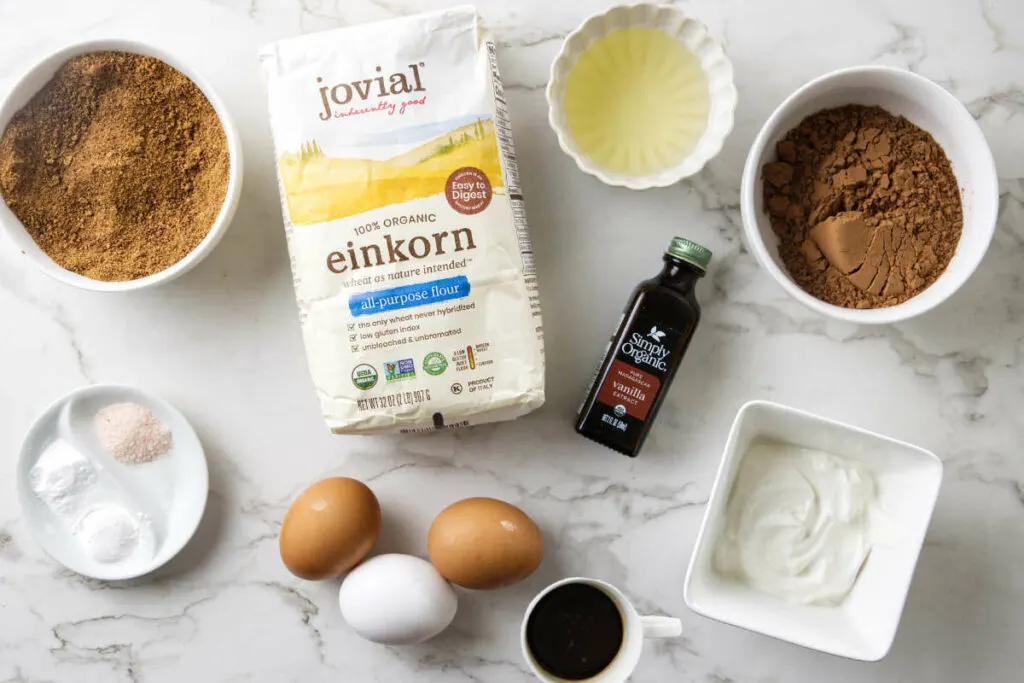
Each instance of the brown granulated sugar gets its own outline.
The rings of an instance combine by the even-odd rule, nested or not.
[[[14,116],[0,138],[0,188],[5,202],[43,251],[64,268],[96,280],[113,281],[133,280],[162,271],[183,258],[207,236],[225,200],[231,161],[224,131],[214,109],[198,87],[183,74],[156,58],[121,52],[99,52],[76,57],[61,66],[51,81]]]
[[[924,290],[940,276],[955,253],[963,225],[960,191],[949,161],[932,136],[903,117],[896,117],[880,108],[852,105],[821,111],[807,117],[777,145],[778,160],[762,167],[764,199],[773,230],[780,237],[780,254],[789,273],[802,288],[822,301],[849,308],[876,308],[900,304]]]

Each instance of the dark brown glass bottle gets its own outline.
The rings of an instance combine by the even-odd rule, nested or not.
[[[578,433],[625,455],[635,457],[641,449],[700,319],[700,308],[695,296],[695,282],[704,275],[712,254],[708,249],[692,241],[675,237],[664,255],[664,267],[658,275],[639,284],[634,291],[581,407],[575,426]]]

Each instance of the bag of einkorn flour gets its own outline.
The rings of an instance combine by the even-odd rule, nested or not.
[[[268,78],[269,104],[287,238],[309,365],[329,428],[338,433],[429,430],[516,418],[542,405],[544,396],[543,342],[536,281],[505,103],[496,65],[494,42],[471,6],[293,38],[266,47],[260,57]]]

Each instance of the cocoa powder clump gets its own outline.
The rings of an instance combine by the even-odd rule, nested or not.
[[[963,220],[960,191],[948,158],[932,136],[903,117],[897,117],[880,108],[852,105],[812,113],[777,144],[778,161],[765,164],[762,170],[764,200],[773,230],[780,237],[780,255],[791,276],[807,292],[828,303],[849,308],[876,308],[900,304],[924,290],[940,276],[954,255],[962,230]]]
[[[0,138],[0,187],[4,200],[42,250],[60,266],[93,279],[109,281],[133,280],[162,271],[185,257],[207,235],[221,209],[227,190],[230,162],[225,132],[211,104],[191,79],[158,59],[124,52],[99,52],[76,57],[65,63],[35,97],[14,116]]]

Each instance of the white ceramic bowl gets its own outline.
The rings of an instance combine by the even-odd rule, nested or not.
[[[11,119],[53,76],[59,67],[71,58],[82,54],[101,51],[123,51],[157,58],[183,73],[197,85],[212,105],[225,132],[230,158],[229,182],[224,202],[214,223],[206,237],[184,258],[163,271],[135,280],[119,282],[100,281],[80,275],[59,266],[40,249],[0,196],[0,222],[15,247],[46,274],[64,283],[89,290],[109,292],[120,292],[141,289],[170,281],[193,268],[212,251],[228,229],[238,203],[242,182],[242,153],[240,137],[227,109],[208,82],[195,70],[175,56],[153,46],[131,40],[119,39],[102,39],[72,44],[43,59],[19,79],[0,106],[0,133],[4,130]]]
[[[770,116],[751,147],[742,176],[741,203],[744,232],[748,246],[764,269],[794,298],[815,311],[832,318],[863,324],[884,324],[908,319],[932,309],[948,298],[964,284],[983,258],[995,231],[998,209],[998,183],[994,160],[981,129],[963,105],[938,84],[906,70],[882,66],[863,66],[835,71],[810,81],[785,100]],[[831,305],[804,291],[789,275],[778,253],[778,241],[764,209],[761,170],[765,163],[776,160],[776,144],[808,115],[821,110],[847,104],[877,105],[896,115],[901,115],[931,134],[945,151],[961,189],[964,225],[957,251],[943,274],[928,288],[902,304],[885,308],[858,310]]]
[[[58,400],[39,416],[25,436],[17,463],[17,487],[24,523],[44,551],[56,561],[79,574],[102,580],[124,580],[144,575],[162,566],[180,552],[196,531],[204,513],[209,487],[208,467],[202,445],[187,419],[171,405],[152,395],[131,387],[111,385],[95,385],[76,390]],[[104,450],[94,432],[93,421],[95,413],[106,406],[117,402],[134,402],[145,407],[171,431],[171,451],[162,458],[144,464],[126,465],[119,462]],[[87,511],[104,503],[118,504],[146,516],[152,544],[150,554],[138,552],[122,562],[110,563],[99,562],[88,554],[72,531],[77,520]],[[80,494],[71,510],[58,514],[31,489],[31,471],[40,459],[54,447],[73,450],[88,459],[97,477],[88,493]]]
[[[700,171],[706,163],[720,152],[726,138],[733,128],[737,94],[733,81],[733,68],[722,47],[711,35],[704,24],[673,7],[665,5],[640,4],[616,6],[586,19],[581,26],[568,35],[553,63],[546,95],[549,107],[549,122],[557,136],[561,149],[572,158],[580,169],[607,184],[638,190],[671,185]],[[581,150],[574,140],[566,122],[563,100],[568,75],[583,52],[596,40],[616,30],[636,26],[645,26],[662,30],[683,43],[699,60],[709,88],[709,112],[706,130],[693,151],[675,167],[647,176],[636,176],[609,172],[594,164]]]
[[[891,647],[941,484],[943,465],[934,454],[906,443],[771,402],[753,401],[743,406],[733,423],[687,572],[684,593],[688,607],[707,617],[817,650],[854,659],[873,661],[883,658]],[[720,575],[713,566],[714,549],[724,526],[728,500],[742,459],[753,441],[760,438],[816,449],[862,463],[875,475],[880,505],[890,525],[885,541],[874,546],[850,594],[841,605],[833,606],[792,604]]]

